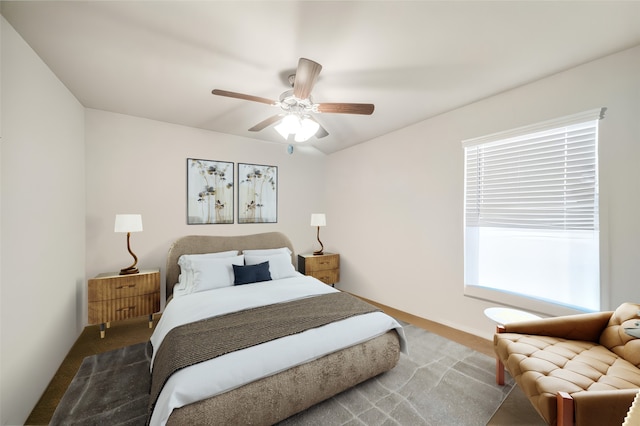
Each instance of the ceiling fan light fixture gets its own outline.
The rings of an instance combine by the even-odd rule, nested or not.
[[[289,134],[296,134],[300,131],[301,127],[301,122],[300,117],[296,114],[288,113],[275,128],[278,132],[284,139],[288,139]]]
[[[316,134],[319,128],[319,123],[313,120],[308,117],[304,117],[301,122],[300,130],[296,133],[295,138],[295,142],[302,142],[306,141]]]
[[[292,133],[296,142],[302,142],[306,141],[316,134],[319,128],[319,124],[306,115],[302,116],[296,113],[290,113],[284,116],[278,125],[274,126],[275,129],[286,141]]]
[[[291,114],[291,113],[286,115],[283,119],[282,123],[288,131],[289,134],[295,134],[300,130],[301,126],[301,122],[300,117],[296,114]]]
[[[282,121],[281,123],[277,124],[279,125],[274,126],[274,129],[286,140],[288,139],[289,133]]]
[[[300,128],[300,118],[295,114],[286,114],[282,120],[275,128],[280,134],[283,138],[288,139],[290,134],[296,134]]]

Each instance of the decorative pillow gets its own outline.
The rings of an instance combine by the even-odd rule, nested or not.
[[[245,254],[245,265],[255,265],[268,261],[271,278],[275,280],[296,276],[296,272],[291,260],[291,255],[284,252],[277,253],[279,254],[265,255],[254,255]]]
[[[261,249],[243,250],[243,254],[248,255],[254,255],[263,256],[274,255],[284,253],[290,255],[292,254],[291,250],[287,247],[281,247],[283,248],[267,249]]]
[[[269,270],[269,262],[258,263],[260,264],[242,266],[233,264],[233,270],[235,278],[234,281],[234,285],[239,285],[257,282],[268,281],[272,279]]]
[[[206,259],[225,258],[238,256],[238,250],[232,250],[230,251],[220,252],[199,254],[181,255],[178,260],[178,264],[181,269],[181,273],[179,277],[178,288],[181,289],[186,289],[191,286],[193,278],[191,263],[192,260],[197,259]]]
[[[240,255],[239,256],[220,258],[209,258],[191,259],[190,263],[191,265],[192,280],[186,289],[189,293],[192,293],[225,287],[232,286],[234,281],[233,265],[244,265],[244,256]]]

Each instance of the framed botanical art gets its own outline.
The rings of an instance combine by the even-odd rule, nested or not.
[[[187,224],[232,224],[234,220],[234,162],[229,162],[195,159],[187,158]]]
[[[242,224],[253,223],[277,223],[277,195],[278,171],[276,166],[261,165],[238,163],[238,223]]]

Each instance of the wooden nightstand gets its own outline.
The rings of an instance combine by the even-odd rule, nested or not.
[[[149,328],[153,327],[153,314],[160,311],[160,269],[151,270],[142,270],[138,274],[120,275],[116,272],[110,273],[103,273],[88,281],[88,321],[90,325],[100,324],[100,333],[102,339],[105,335],[105,325],[108,329],[111,322],[145,315],[149,315]]]
[[[306,275],[313,276],[326,284],[334,286],[339,280],[339,254],[325,253],[321,255],[305,254],[298,255],[298,271]]]

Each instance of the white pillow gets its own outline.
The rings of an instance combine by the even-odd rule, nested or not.
[[[212,258],[220,258],[233,257],[238,255],[238,250],[230,250],[230,251],[210,253],[196,254],[189,254],[181,255],[178,260],[178,263],[182,268],[189,267],[189,263],[191,259]]]
[[[178,284],[176,284],[173,289],[172,298],[175,299],[184,295],[188,293],[186,289],[180,289]]]
[[[190,287],[192,283],[193,277],[191,264],[191,260],[196,259],[208,259],[223,258],[234,257],[238,255],[238,250],[232,250],[230,251],[220,252],[199,254],[181,255],[178,260],[178,264],[181,269],[178,282],[179,289],[186,289]]]
[[[265,255],[251,255],[245,254],[245,265],[253,265],[269,261],[269,271],[273,280],[296,276],[297,274],[291,260],[291,255],[284,252],[277,253],[279,254]]]
[[[283,248],[267,249],[244,250],[243,249],[243,254],[248,255],[266,256],[284,253],[290,255],[292,254],[291,250],[287,247],[281,247]]]
[[[190,293],[199,292],[219,288],[233,286],[234,280],[233,265],[244,265],[244,255],[221,258],[207,258],[191,259],[191,263],[192,281],[190,285],[186,290]]]
[[[177,289],[183,290],[186,289],[188,280],[187,277],[188,272],[184,271],[186,272],[181,272],[181,273],[178,278],[178,283],[174,285],[174,290]]]

